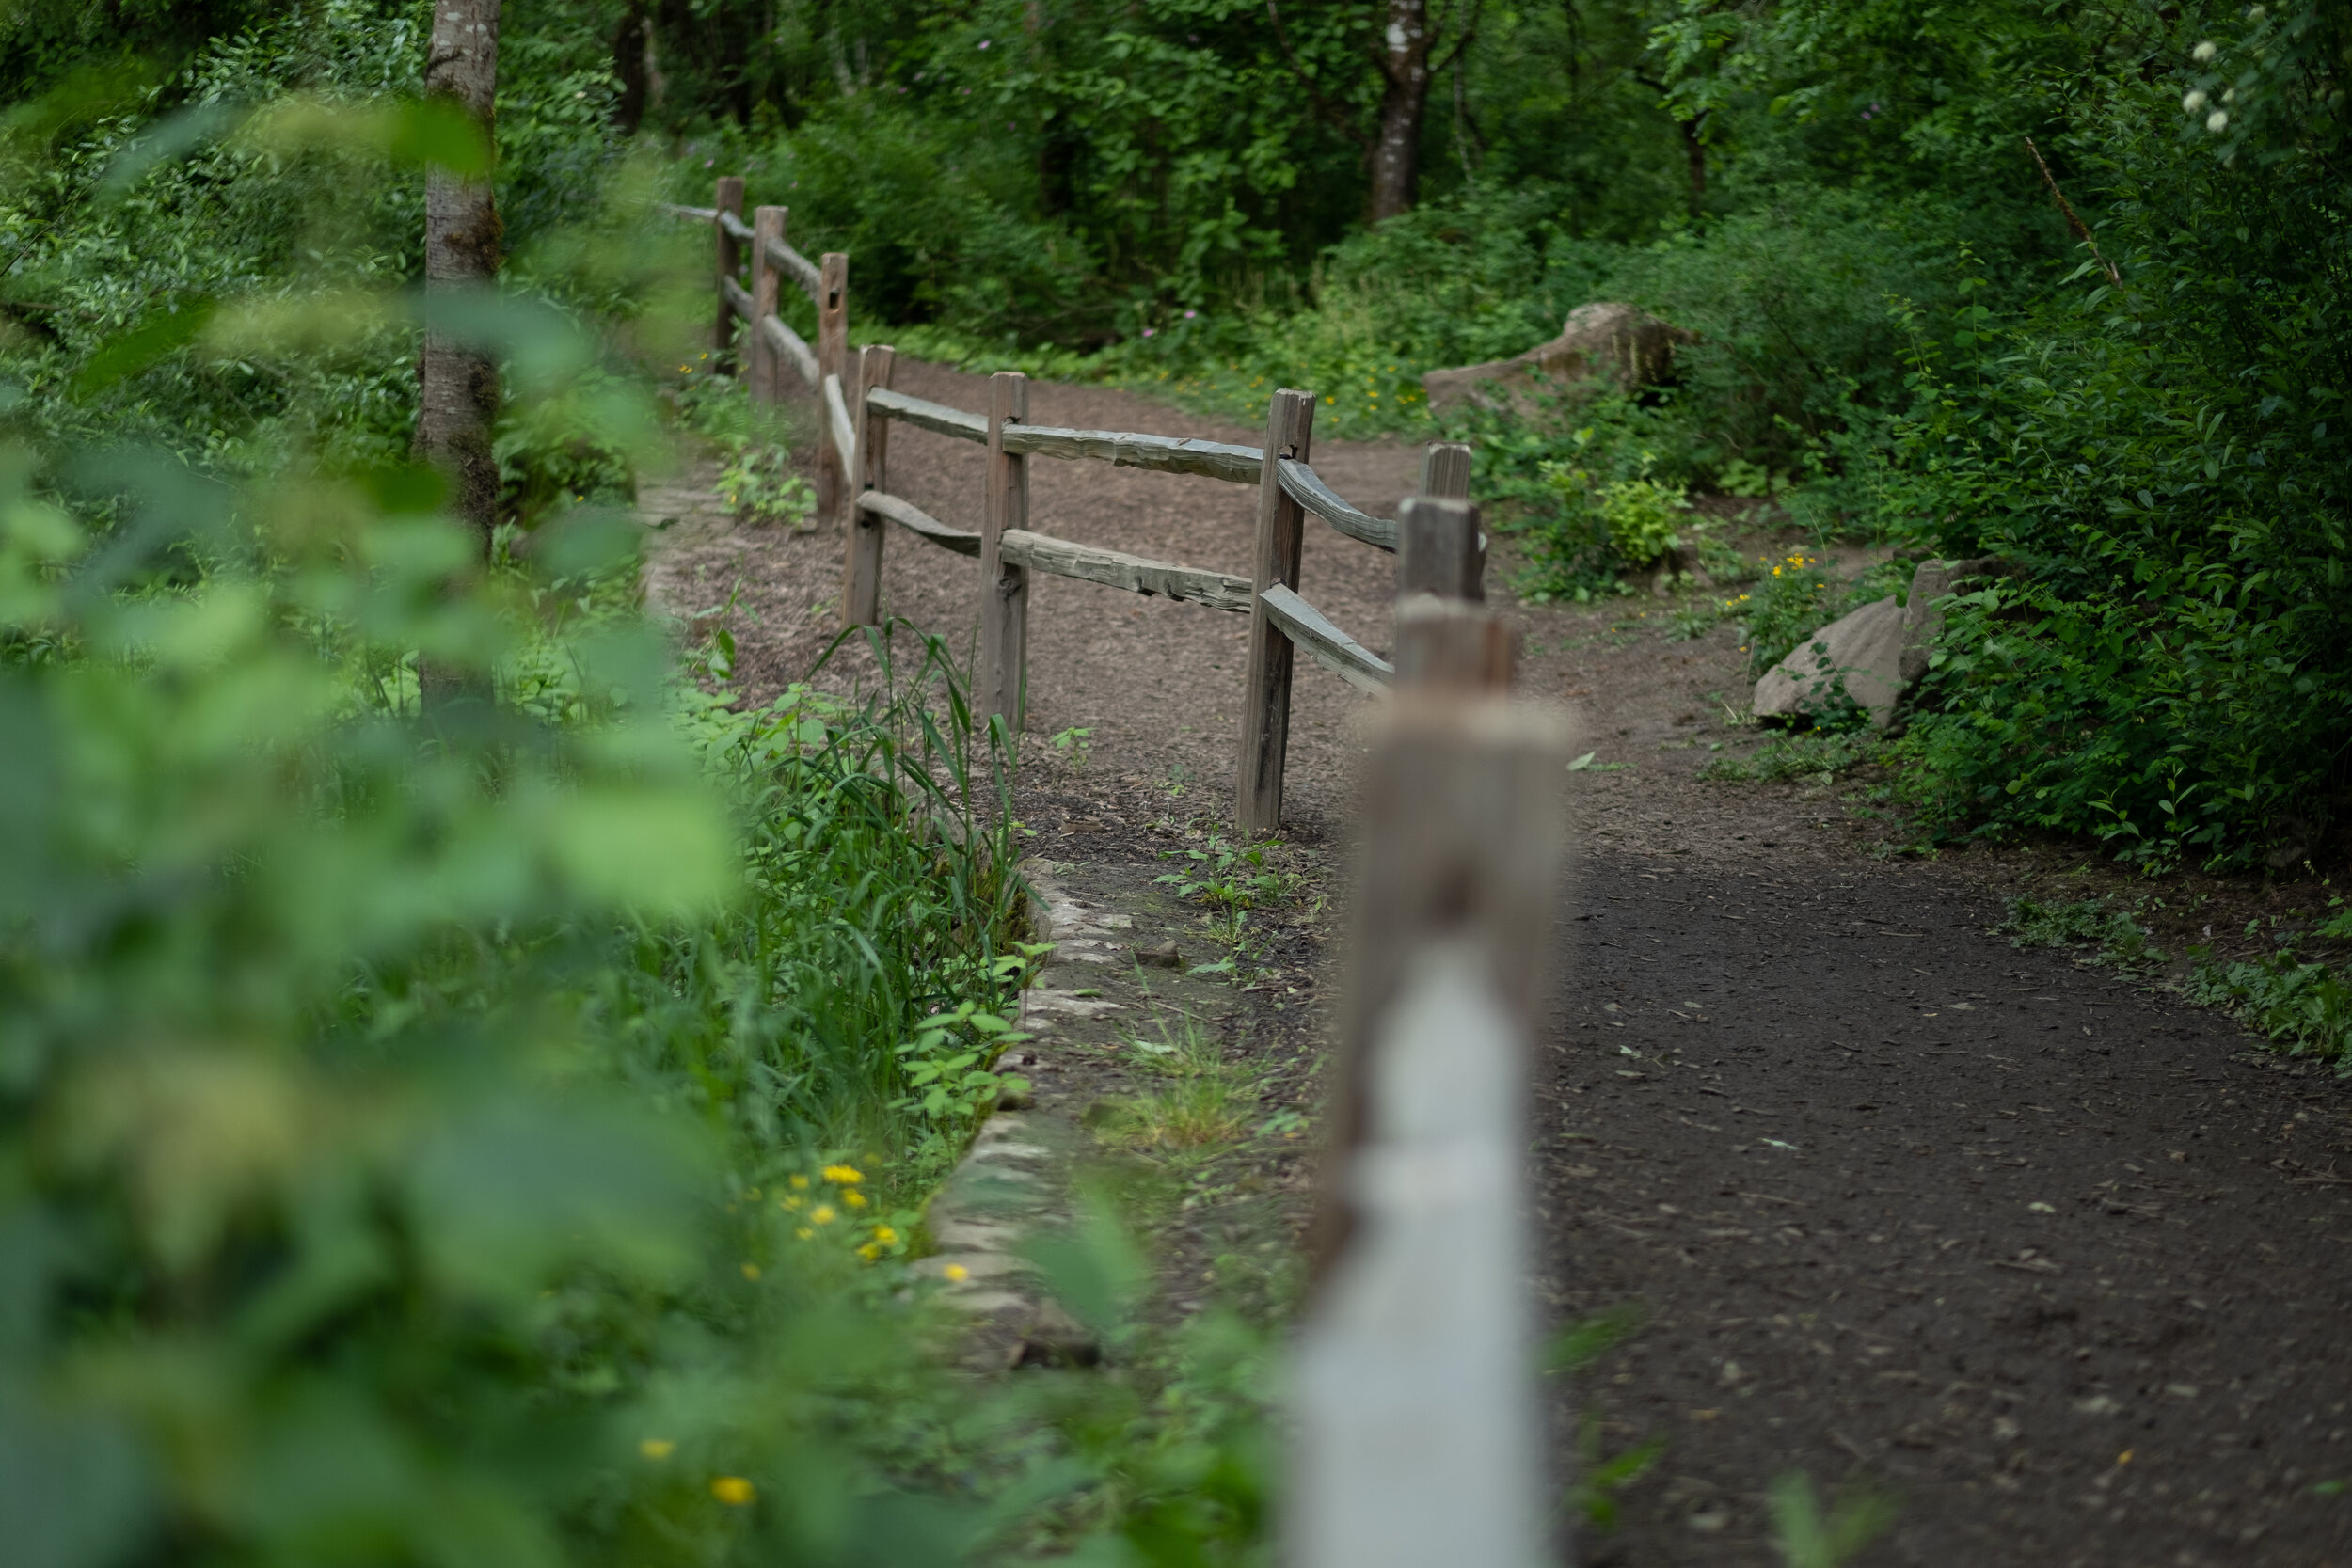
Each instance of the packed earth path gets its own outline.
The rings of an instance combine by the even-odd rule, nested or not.
[[[2066,847],[1904,860],[1863,795],[1828,784],[1725,784],[1697,776],[1709,757],[1751,748],[1744,656],[1730,626],[1673,641],[1662,602],[1548,608],[1514,600],[1507,538],[1489,575],[1491,598],[1523,626],[1522,691],[1569,707],[1594,757],[1576,776],[1575,877],[1561,911],[1555,994],[1534,1061],[1531,1140],[1547,1299],[1563,1323],[1628,1312],[1639,1325],[1563,1397],[1604,1456],[1659,1443],[1659,1458],[1616,1493],[1616,1529],[1579,1532],[1585,1564],[1769,1564],[1771,1483],[1803,1470],[1831,1497],[1868,1491],[1899,1505],[1894,1527],[1856,1560],[1915,1564],[2331,1564],[2351,1560],[2352,1359],[2344,1332],[2352,1243],[2352,1121],[2336,1077],[2266,1053],[2224,1016],[2191,1007],[2160,985],[1995,934],[2009,891],[2074,897],[2109,885]],[[1028,718],[1018,810],[1049,857],[1152,863],[1174,811],[1229,822],[1246,623],[1238,616],[1041,576],[1032,578]],[[839,537],[737,528],[691,480],[643,503],[671,522],[652,576],[666,605],[726,608],[746,694],[765,698],[805,674],[835,629]],[[1255,491],[1215,481],[1039,459],[1030,462],[1033,530],[1185,564],[1247,574]],[[1296,671],[1285,831],[1311,851],[1345,851],[1353,771],[1375,705],[1302,658]],[[885,607],[969,656],[978,585],[974,563],[896,532],[885,548]],[[1301,593],[1366,645],[1384,652],[1391,560],[1309,521]],[[892,432],[889,487],[946,523],[977,527],[982,455],[975,447],[902,426]],[[1029,408],[1038,422],[1257,441],[1126,390],[1036,383]],[[1314,467],[1358,506],[1391,516],[1419,456],[1403,444],[1319,441]],[[1293,1025],[1311,1026],[1342,978],[1343,958],[1308,946],[1292,952]],[[901,360],[898,389],[967,408],[985,407],[984,379]],[[2207,886],[2239,924],[2277,889]],[[830,678],[871,673],[854,654]]]

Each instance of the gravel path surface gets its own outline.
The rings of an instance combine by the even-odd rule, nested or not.
[[[1708,784],[1695,776],[1715,747],[1752,747],[1756,733],[1724,723],[1744,703],[1742,657],[1730,631],[1670,641],[1660,604],[1538,609],[1511,601],[1507,540],[1489,580],[1528,638],[1521,686],[1575,712],[1598,766],[1578,775],[1579,879],[1563,911],[1559,996],[1536,1065],[1536,1151],[1552,1299],[1568,1317],[1636,1306],[1646,1324],[1572,1391],[1610,1454],[1662,1439],[1661,1461],[1622,1493],[1620,1530],[1583,1539],[1582,1561],[1636,1565],[1769,1563],[1768,1483],[1788,1470],[1899,1498],[1898,1528],[1858,1560],[1914,1564],[2334,1564],[2351,1560],[2352,1372],[2344,1335],[2352,1119],[2336,1079],[2258,1052],[2232,1023],[2157,989],[1991,935],[2006,891],[2066,899],[2118,887],[2069,846],[1907,863],[1872,854],[1887,829],[1849,789]],[[1030,737],[1021,809],[1042,854],[1150,862],[1180,812],[1229,820],[1243,619],[1041,577],[1033,583]],[[743,680],[755,696],[802,677],[833,631],[838,539],[736,530],[687,479],[646,503],[678,517],[652,575],[665,603],[734,607]],[[1217,482],[1035,459],[1031,526],[1065,538],[1246,573],[1254,493]],[[1372,705],[1303,659],[1296,677],[1288,826],[1295,839],[1344,849],[1355,745]],[[969,651],[977,579],[972,563],[896,534],[887,545],[887,607]],[[1303,592],[1369,646],[1384,648],[1389,559],[1309,522]],[[979,449],[904,428],[894,433],[890,487],[947,522],[977,526]],[[1030,411],[1039,421],[1255,440],[1120,391],[1036,384]],[[1386,515],[1413,480],[1411,447],[1330,443],[1313,460],[1343,496]],[[2205,900],[2206,934],[2294,904],[2293,886],[2174,880],[2169,896]],[[982,379],[905,363],[899,388],[968,408],[983,406]],[[1332,961],[1296,942],[1276,995],[1331,996]],[[1073,726],[1092,730],[1089,768],[1063,765],[1044,738]]]

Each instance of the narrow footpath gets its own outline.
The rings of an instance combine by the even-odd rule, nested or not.
[[[1556,1003],[1536,1065],[1534,1137],[1548,1291],[1564,1321],[1630,1308],[1641,1325],[1568,1392],[1609,1455],[1660,1441],[1659,1460],[1620,1492],[1616,1532],[1582,1535],[1581,1561],[1633,1567],[1772,1562],[1765,1488],[1787,1471],[1897,1499],[1899,1524],[1859,1561],[1931,1565],[2319,1565],[2351,1560],[2352,1366],[2343,1324],[2352,1241],[2352,1115],[2335,1075],[2265,1053],[2225,1018],[2059,950],[2020,950],[1995,932],[2009,891],[2076,898],[2118,884],[2070,848],[1894,860],[1859,787],[1702,782],[1705,761],[1757,743],[1735,720],[1748,689],[1732,630],[1670,641],[1661,602],[1571,609],[1515,604],[1505,541],[1489,589],[1525,629],[1524,690],[1569,706],[1596,760],[1577,776],[1576,877],[1561,916]],[[1031,710],[1020,810],[1053,854],[1152,862],[1146,810],[1229,819],[1242,619],[1057,579],[1038,579],[1031,603]],[[802,676],[833,634],[838,539],[738,529],[688,486],[647,498],[677,515],[655,567],[665,603],[732,607],[741,680],[758,697]],[[1247,572],[1253,493],[1240,485],[1035,459],[1033,529],[1192,565]],[[1366,700],[1302,659],[1297,674],[1287,827],[1327,858],[1343,853]],[[1367,646],[1385,651],[1389,559],[1310,523],[1302,592]],[[885,607],[968,651],[977,583],[970,562],[898,535],[888,543]],[[977,449],[902,427],[892,434],[891,487],[946,522],[977,526]],[[1035,384],[1031,407],[1040,421],[1255,440],[1123,391]],[[1324,442],[1314,465],[1344,496],[1385,515],[1413,482],[1416,448]],[[965,407],[984,406],[983,379],[901,362],[899,388]],[[2236,925],[2293,891],[2202,884]],[[1320,1006],[1340,977],[1335,958],[1305,954],[1291,994]],[[1051,736],[1087,730],[1083,769]]]

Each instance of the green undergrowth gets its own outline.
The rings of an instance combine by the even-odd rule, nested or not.
[[[2352,990],[2340,968],[2325,962],[2305,960],[2290,950],[2247,961],[2198,963],[2182,987],[2184,995],[2200,1005],[2220,1006],[2290,1055],[2315,1057],[2335,1062],[2340,1073],[2352,1073]]]
[[[1699,770],[1702,779],[1743,783],[1782,783],[1804,779],[1825,779],[1880,757],[1884,745],[1867,729],[1842,732],[1814,731],[1770,739],[1745,757],[1717,756]]]
[[[2153,942],[2149,931],[2129,911],[2113,907],[2110,897],[2104,895],[2057,904],[2022,896],[2007,899],[2004,919],[1994,930],[2010,937],[2013,947],[2076,947],[2096,943],[2092,961],[2126,971],[2163,965],[2169,959]]]

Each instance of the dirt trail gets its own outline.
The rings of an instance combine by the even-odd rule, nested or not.
[[[2352,1478],[2352,1356],[2344,1338],[2352,1182],[2332,1169],[2352,1140],[2338,1082],[2262,1054],[2226,1020],[2046,951],[2020,952],[1994,934],[2001,889],[2079,858],[1966,855],[1926,865],[1873,857],[1882,828],[1818,789],[1701,783],[1710,746],[1754,744],[1723,721],[1746,690],[1732,634],[1667,641],[1661,606],[1543,609],[1511,601],[1507,547],[1489,579],[1528,637],[1524,689],[1570,705],[1600,766],[1578,775],[1578,879],[1563,911],[1559,996],[1538,1053],[1535,1142],[1551,1293],[1564,1316],[1639,1306],[1646,1324],[1575,1390],[1610,1453],[1661,1438],[1660,1463],[1622,1493],[1620,1530],[1582,1541],[1581,1560],[1632,1565],[1770,1563],[1765,1487],[1788,1469],[1899,1497],[1899,1525],[1860,1560],[1914,1564],[2324,1564],[2352,1561],[2352,1497],[2313,1488]],[[1193,810],[1226,816],[1240,674],[1240,617],[1045,578],[1032,590],[1032,734],[1091,727],[1093,767],[1028,768],[1022,807],[1046,854],[1151,856],[1141,818],[1173,776]],[[745,534],[703,512],[679,524],[669,591],[712,604],[741,578],[746,679],[756,692],[803,671],[830,632],[838,541]],[[1032,525],[1047,532],[1229,571],[1246,571],[1252,493],[1239,485],[1037,460]],[[1303,660],[1297,676],[1290,821],[1295,835],[1343,847],[1360,698]],[[1383,647],[1388,560],[1310,523],[1303,591],[1370,646]],[[890,608],[969,647],[971,563],[898,536],[887,547]],[[946,520],[975,525],[980,457],[973,447],[906,430],[893,434],[892,487]],[[1036,385],[1033,419],[1251,440],[1120,392]],[[1385,514],[1412,480],[1411,448],[1329,444],[1315,466],[1357,503]],[[904,365],[901,388],[979,407],[980,379]],[[1296,994],[1329,996],[1328,960],[1295,956]]]

